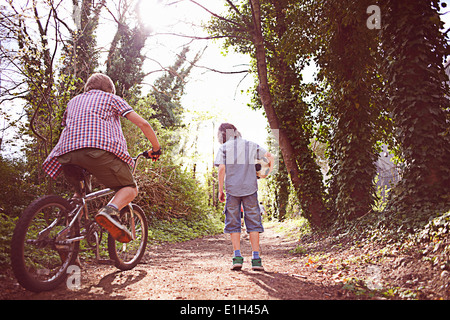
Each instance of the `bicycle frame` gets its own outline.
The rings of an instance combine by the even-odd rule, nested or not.
[[[61,240],[57,240],[64,238],[67,233],[72,227],[76,221],[80,221],[83,213],[85,213],[87,220],[89,220],[88,216],[87,203],[89,202],[115,193],[115,191],[109,188],[104,189],[87,194],[78,199],[74,199],[74,202],[76,202],[76,206],[72,211],[68,213],[68,217],[73,216],[70,220],[70,222],[67,227],[60,231],[56,237],[55,245],[58,246],[68,245],[74,242],[83,240],[89,235],[87,231],[84,235],[82,235],[69,239]],[[147,156],[149,154],[147,152],[143,152],[133,159],[135,164],[131,171],[134,176],[136,170],[139,159],[143,156]],[[38,239],[46,236],[46,232],[52,229],[54,225],[50,225],[45,229],[40,232]],[[135,235],[134,220],[133,215],[131,215],[132,223],[132,231],[131,229],[132,238],[135,239]],[[128,204],[130,212],[132,212],[132,203]],[[97,244],[97,258],[99,258],[98,255],[98,243]],[[96,239],[97,243],[98,241],[97,235]]]
[[[119,243],[111,234],[107,235],[105,247],[110,259],[101,259],[100,252],[106,232],[94,219],[99,202],[90,204],[94,200],[112,195],[116,192],[109,188],[92,192],[90,175],[85,172],[81,172],[74,166],[64,168],[68,181],[75,186],[76,196],[69,199],[56,195],[47,195],[34,200],[25,210],[17,222],[11,241],[11,262],[13,271],[19,283],[25,288],[31,291],[38,292],[52,290],[64,281],[71,264],[81,263],[78,259],[78,253],[85,248],[92,250],[96,249],[96,263],[114,264],[119,270],[130,270],[138,264],[145,253],[148,237],[148,223],[144,211],[136,204],[130,204],[121,211],[118,218],[119,223],[132,232],[132,241],[125,243]],[[135,174],[139,159],[143,156],[150,158],[146,151],[133,158],[134,164],[131,173]],[[80,244],[80,240],[85,240],[86,246]]]

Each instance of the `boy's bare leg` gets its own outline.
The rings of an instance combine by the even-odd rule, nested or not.
[[[240,233],[231,233],[230,236],[231,236],[231,240],[233,248],[234,251],[239,250],[240,250]]]
[[[129,230],[111,215],[115,215],[118,213],[116,210],[120,211],[124,207],[132,201],[137,195],[138,191],[136,187],[124,187],[117,191],[113,198],[106,207],[102,208],[99,212],[95,217],[95,221],[100,225],[106,229],[116,240],[121,242],[126,243],[132,240],[132,236]]]
[[[250,241],[252,249],[252,251],[256,251],[258,252],[260,251],[259,240],[259,232],[251,232],[249,233],[250,237]],[[231,233],[230,235],[233,248],[234,252],[236,250],[240,250],[240,233]]]
[[[257,252],[261,251],[260,250],[259,239],[259,232],[250,232],[249,234],[251,246],[252,247],[252,251]]]
[[[113,198],[110,202],[110,204],[114,204],[118,209],[119,211],[124,207],[134,200],[138,193],[138,192],[137,188],[133,187],[125,187],[116,192],[116,193]]]

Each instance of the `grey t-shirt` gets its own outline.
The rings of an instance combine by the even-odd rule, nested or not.
[[[267,152],[266,150],[255,143],[241,138],[232,139],[221,145],[216,155],[214,165],[218,166],[221,164],[225,164],[226,168],[225,187],[226,193],[235,196],[246,196],[255,193],[258,189],[256,174],[255,163],[256,159],[261,159]]]

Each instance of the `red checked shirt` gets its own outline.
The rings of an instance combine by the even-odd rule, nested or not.
[[[63,117],[62,124],[64,128],[57,144],[45,161],[43,165],[44,171],[49,174],[52,178],[56,178],[61,170],[62,165],[58,162],[57,157],[74,150],[85,148],[96,148],[105,150],[114,154],[123,161],[131,166],[134,164],[132,159],[127,150],[127,144],[122,131],[120,121],[120,116],[124,116],[133,110],[121,97],[99,90],[91,90],[73,98],[69,102]]]

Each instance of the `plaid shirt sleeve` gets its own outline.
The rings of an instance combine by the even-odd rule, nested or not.
[[[132,167],[133,161],[127,150],[127,144],[121,128],[120,117],[125,115],[133,111],[126,101],[116,95],[97,90],[92,90],[75,97],[70,101],[64,114],[62,124],[64,128],[57,144],[45,161],[43,165],[43,170],[53,178],[58,176],[61,170],[61,166],[57,159],[60,156],[68,152],[84,148],[96,148],[105,150],[114,154]]]

